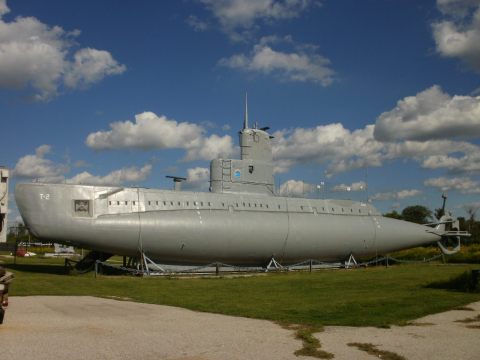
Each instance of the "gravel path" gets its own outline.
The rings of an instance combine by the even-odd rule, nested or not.
[[[150,359],[189,360],[242,359],[300,359],[293,352],[301,347],[301,341],[294,339],[294,333],[268,321],[250,319],[196,312],[179,308],[89,297],[32,296],[28,297],[11,297],[4,324],[0,326],[0,358],[13,360],[46,359]],[[334,353],[336,359],[371,359],[375,357],[345,344],[351,342],[373,343],[380,349],[392,351],[411,359],[480,359],[480,329],[468,328],[467,325],[480,325],[480,322],[467,324],[454,321],[480,315],[480,302],[469,305],[474,311],[452,311],[425,317],[414,322],[425,325],[398,327],[387,329],[339,327],[326,327],[324,332],[316,334],[322,344],[322,349]]]
[[[335,359],[345,359],[372,360],[373,356],[347,345],[349,343],[366,343],[377,345],[378,349],[393,352],[410,360],[424,360],[428,359],[445,360],[459,359],[464,360],[480,360],[480,321],[465,323],[456,321],[474,318],[480,319],[480,301],[467,306],[470,310],[454,310],[424,317],[411,322],[412,325],[404,326],[393,326],[389,329],[384,329],[369,327],[356,328],[352,327],[326,327],[324,332],[315,334],[322,344],[322,349],[335,354]]]

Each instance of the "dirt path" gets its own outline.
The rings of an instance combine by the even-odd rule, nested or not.
[[[195,360],[235,359],[299,359],[293,352],[301,347],[301,341],[294,339],[294,333],[268,321],[250,319],[196,312],[179,308],[88,297],[33,296],[29,297],[11,297],[4,325],[0,326],[0,344],[1,358],[14,360],[43,359],[144,359]],[[474,317],[480,315],[480,302],[469,305],[474,311],[452,311],[423,318],[414,322],[425,325],[398,327],[390,329],[335,327],[327,327],[324,332],[316,334],[322,344],[322,349],[335,354],[335,359],[371,359],[375,357],[345,344],[352,342],[371,343],[377,345],[379,349],[392,351],[410,359],[480,359],[480,329],[466,326],[480,325],[480,322],[460,323],[454,321]]]

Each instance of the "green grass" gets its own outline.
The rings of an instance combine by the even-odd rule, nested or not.
[[[479,264],[480,262],[480,244],[470,244],[466,245],[462,244],[460,251],[455,254],[449,256],[445,256],[445,261],[448,263],[455,263],[462,264],[466,263]],[[440,254],[439,248],[435,246],[427,246],[425,247],[418,247],[410,249],[400,251],[390,254],[391,257],[402,260],[416,260],[421,261],[424,259],[428,259],[432,257]],[[438,261],[442,261],[441,257]]]
[[[429,314],[447,310],[480,300],[480,293],[458,291],[441,285],[450,283],[452,278],[462,277],[462,273],[476,267],[472,265],[442,265],[438,264],[406,265],[350,270],[325,270],[311,273],[305,272],[272,273],[262,276],[178,279],[166,277],[154,277],[148,278],[121,276],[100,276],[95,278],[93,273],[82,275],[64,275],[63,259],[45,259],[23,258],[17,260],[17,265],[13,265],[11,259],[3,260],[16,276],[10,290],[11,296],[46,295],[86,295],[119,298],[127,298],[140,302],[170,305],[201,311],[272,320],[283,323],[313,326],[332,325],[373,326],[385,326],[402,323]]]

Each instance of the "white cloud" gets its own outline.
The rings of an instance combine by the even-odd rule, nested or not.
[[[480,5],[480,0],[437,0],[437,7],[444,15],[448,15],[457,17],[462,18],[468,15],[471,8]]]
[[[105,176],[97,176],[85,171],[76,175],[71,178],[66,180],[67,183],[76,184],[101,185],[120,185],[125,183],[129,183],[140,182],[146,179],[150,174],[152,169],[152,165],[148,164],[140,168],[132,167],[124,168],[117,170],[113,171]]]
[[[103,131],[99,131],[89,134],[86,140],[86,144],[91,148],[97,150],[134,148],[139,149],[170,148],[178,148],[187,150],[186,161],[198,159],[210,160],[212,158],[228,156],[232,154],[233,150],[233,139],[228,135],[221,137],[214,134],[207,137],[204,135],[205,129],[198,125],[186,122],[179,122],[168,119],[164,116],[158,116],[152,112],[145,112],[135,116],[135,122],[129,121],[122,121],[111,123],[110,126],[111,130]]]
[[[208,189],[210,184],[210,169],[202,167],[194,167],[196,168],[191,168],[187,170],[187,181],[184,187],[191,190],[203,190],[203,191]]]
[[[370,197],[371,200],[377,200],[381,201],[390,200],[401,200],[410,197],[418,196],[422,193],[420,190],[414,189],[405,189],[407,190],[403,190],[396,192],[391,192],[377,193]]]
[[[452,97],[442,91],[440,87],[435,85],[413,96],[409,96],[399,101],[394,109],[380,115],[376,122],[374,135],[377,140],[382,141],[407,140],[422,140],[464,138],[472,138],[480,136],[480,97],[464,96],[456,95]]]
[[[10,10],[8,6],[7,5],[6,0],[0,0],[0,18],[4,15],[10,12]]]
[[[439,87],[434,86],[416,95],[400,100],[395,109],[380,115],[375,125],[366,125],[363,129],[351,130],[347,129],[340,123],[321,125],[314,128],[298,128],[281,130],[274,133],[275,139],[273,143],[274,170],[277,174],[287,172],[293,166],[300,163],[315,163],[327,165],[326,175],[329,177],[337,173],[361,168],[381,166],[386,160],[412,159],[425,168],[438,169],[443,168],[453,173],[480,172],[480,147],[468,141],[451,140],[448,138],[478,138],[480,134],[480,97],[460,96],[451,97],[443,93]]]
[[[199,167],[194,167],[196,168],[191,168],[187,170],[187,181],[191,182],[192,183],[201,183],[207,181],[209,181],[210,172],[209,168]]]
[[[367,166],[381,166],[383,145],[373,138],[373,125],[368,125],[363,129],[352,131],[346,129],[339,123],[325,125],[320,125],[315,128],[298,128],[291,130],[282,130],[274,133],[273,154],[277,172],[284,172],[297,163],[315,162],[321,164],[328,164],[327,177],[339,172]]]
[[[203,137],[199,139],[198,143],[190,144],[186,144],[184,147],[188,150],[184,161],[192,161],[197,159],[206,160],[211,160],[217,158],[227,158],[234,153],[233,144],[233,139],[228,135],[220,136],[213,134],[208,137]]]
[[[438,178],[434,178],[428,179],[424,181],[424,185],[427,186],[435,187],[443,191],[455,190],[465,194],[480,193],[480,183],[468,177],[456,177],[452,178],[440,177]]]
[[[33,98],[40,101],[46,101],[57,95],[63,83],[72,88],[79,86],[85,86],[99,81],[108,75],[118,74],[125,71],[125,66],[117,63],[108,51],[85,48],[79,50],[73,55],[74,61],[70,60],[76,42],[73,40],[81,34],[79,30],[68,32],[57,26],[50,27],[33,17],[17,17],[13,21],[7,22],[0,18],[0,88],[15,89],[31,89],[34,93]],[[0,5],[0,13],[6,11],[6,2]]]
[[[437,51],[441,56],[448,57],[458,58],[469,64],[475,70],[480,71],[480,2],[477,0],[438,0],[437,4],[439,8],[448,19],[441,20],[432,24],[432,29]]]
[[[250,31],[260,22],[270,22],[287,19],[295,18],[310,7],[318,2],[310,0],[286,0],[282,1],[274,0],[229,0],[225,1],[207,0],[201,0],[208,10],[211,11],[220,24],[223,30],[234,40],[240,40],[249,35]]]
[[[36,153],[23,156],[18,161],[13,171],[13,176],[17,177],[32,178],[38,179],[40,181],[50,181],[57,182],[64,179],[63,174],[69,169],[65,166],[60,164],[56,164],[52,161],[44,157],[51,151],[51,145],[41,145],[36,149]]]
[[[355,182],[349,185],[350,184],[342,184],[336,185],[331,188],[331,191],[336,192],[351,192],[362,191],[366,190],[367,186],[366,182],[361,181],[359,182]]]
[[[280,185],[279,191],[279,195],[284,196],[299,197],[303,197],[307,194],[315,190],[315,186],[311,184],[306,183],[300,180],[288,180]]]
[[[314,52],[302,50],[298,47],[291,52],[276,51],[262,39],[259,44],[255,45],[251,53],[247,55],[243,54],[237,54],[227,58],[223,58],[219,61],[219,65],[234,69],[255,73],[260,73],[266,75],[273,75],[282,81],[299,82],[309,82],[318,83],[324,86],[328,86],[333,82],[335,73],[330,67],[330,61],[326,58]]]
[[[478,151],[478,147],[468,142],[461,141],[439,140],[431,140],[427,141],[408,141],[389,143],[385,144],[386,148],[386,158],[390,159],[401,158],[412,158],[420,162],[424,159],[431,156],[442,155],[453,153],[469,153]]]
[[[150,149],[157,148],[180,148],[189,143],[197,141],[202,135],[203,128],[195,124],[184,122],[180,123],[174,120],[170,120],[163,116],[158,116],[152,112],[144,112],[135,116],[135,122],[129,121],[119,121],[110,124],[111,130],[105,131],[100,131],[89,134],[86,140],[86,144],[93,149],[98,150],[126,148]]]
[[[64,79],[65,83],[68,87],[75,88],[80,86],[84,87],[99,81],[109,75],[114,75],[123,73],[126,69],[125,65],[120,65],[112,56],[108,51],[85,48],[76,52],[74,56],[74,62],[70,64],[69,68]]]
[[[198,32],[202,32],[207,30],[209,26],[207,22],[201,20],[197,17],[194,15],[190,15],[186,20],[186,22],[189,26],[193,28],[193,30]]]
[[[455,156],[443,155],[436,155],[430,156],[424,159],[422,163],[422,167],[432,169],[444,168],[450,171],[455,173],[470,172],[480,172],[480,149],[476,148],[476,152],[464,154],[464,155],[459,157]]]

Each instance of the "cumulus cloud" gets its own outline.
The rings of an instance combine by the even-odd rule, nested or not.
[[[399,101],[395,108],[380,115],[375,125],[367,125],[363,128],[354,130],[347,129],[340,123],[333,123],[310,128],[298,128],[281,130],[274,133],[275,139],[273,144],[274,166],[275,173],[288,172],[293,165],[305,163],[315,163],[328,166],[325,175],[329,177],[338,173],[360,168],[381,166],[384,162],[399,159],[411,159],[419,163],[422,167],[430,169],[445,169],[452,173],[471,173],[480,171],[480,147],[464,139],[480,137],[480,97],[462,96],[450,96],[442,92],[439,87],[434,86],[414,96],[407,97]]]
[[[477,0],[437,0],[438,9],[444,14],[445,18],[432,24],[433,35],[436,45],[436,50],[441,56],[454,58],[458,58],[468,64],[477,71],[480,71],[480,2]]]
[[[140,182],[146,179],[150,174],[152,169],[152,165],[148,164],[141,168],[133,167],[124,168],[112,171],[112,172],[104,176],[97,176],[85,171],[76,175],[73,177],[66,180],[66,183],[76,184],[93,185],[120,185],[125,183],[129,183]]]
[[[328,164],[327,177],[339,172],[367,166],[381,166],[383,154],[383,145],[373,138],[373,125],[368,125],[363,129],[351,131],[345,128],[339,123],[325,125],[320,125],[314,128],[298,128],[290,130],[282,130],[274,133],[276,140],[273,146],[273,152],[276,172],[285,172],[296,163],[305,163],[312,162],[322,164]]]
[[[309,82],[318,83],[324,86],[328,86],[333,82],[335,73],[330,66],[330,60],[318,54],[308,47],[303,47],[298,46],[289,52],[280,50],[273,49],[269,41],[263,38],[253,49],[249,54],[237,54],[227,58],[223,58],[219,61],[219,65],[233,69],[254,73],[259,73],[265,75],[272,75],[282,81],[297,82]]]
[[[342,184],[336,185],[331,188],[331,191],[336,192],[349,192],[354,191],[352,192],[361,191],[365,191],[367,187],[367,184],[363,181],[359,181],[361,182],[355,182],[349,185],[350,184]]]
[[[158,116],[152,112],[145,112],[135,116],[135,122],[129,121],[119,121],[110,124],[110,130],[102,131],[98,131],[87,136],[86,143],[90,148],[97,150],[132,148],[139,149],[172,148],[185,149],[187,152],[185,160],[190,161],[198,159],[208,160],[219,157],[227,157],[233,153],[233,139],[228,135],[221,137],[214,134],[205,137],[205,129],[198,125],[186,122],[179,122],[168,119],[164,116]]]
[[[185,185],[186,188],[192,190],[206,190],[209,188],[210,174],[210,169],[202,167],[196,167],[194,168],[187,169],[187,181]]]
[[[476,173],[480,172],[480,149],[477,147],[476,151],[472,153],[467,153],[462,156],[439,155],[435,155],[431,156],[425,158],[422,163],[422,167],[430,169],[436,169],[443,168],[455,173]]]
[[[453,98],[436,85],[413,96],[409,96],[399,101],[394,109],[380,115],[376,122],[374,135],[377,140],[382,141],[409,140],[418,140],[422,141],[436,139],[472,138],[480,136],[480,97],[454,95]]]
[[[9,22],[4,20],[0,17],[0,88],[13,89],[32,89],[34,100],[45,101],[57,95],[63,85],[71,88],[84,87],[99,81],[109,75],[119,74],[125,71],[126,67],[118,63],[107,51],[88,48],[83,48],[73,52],[76,45],[75,39],[80,35],[80,30],[66,31],[58,26],[51,27],[32,17],[18,17]],[[0,5],[0,15],[9,11],[4,0]]]
[[[65,165],[57,164],[51,160],[44,157],[51,151],[51,145],[41,145],[36,150],[34,154],[25,155],[19,159],[13,170],[13,176],[25,178],[34,178],[40,181],[48,181],[57,182],[64,179],[63,175],[68,169]]]
[[[4,15],[10,12],[10,10],[7,5],[6,0],[0,0],[0,18]]]
[[[220,24],[224,32],[228,34],[232,40],[240,40],[249,35],[251,30],[260,22],[271,22],[299,17],[298,16],[310,7],[318,2],[311,0],[231,0],[224,1],[207,0],[200,0],[217,20]]]
[[[198,32],[202,32],[207,30],[209,26],[207,22],[201,20],[197,17],[193,15],[191,15],[186,19],[186,23],[195,31]]]
[[[431,178],[424,181],[424,185],[438,188],[442,191],[446,191],[455,190],[465,194],[480,193],[480,182],[473,180],[469,177],[456,177],[452,178],[442,177],[437,178]]]
[[[471,143],[463,141],[437,140],[430,140],[426,141],[405,141],[385,144],[386,152],[386,159],[405,158],[412,158],[420,162],[424,159],[432,156],[449,154],[454,153],[469,153],[478,151],[478,147]]]
[[[85,171],[67,179],[65,175],[70,169],[65,165],[56,163],[45,156],[51,152],[51,145],[41,145],[36,149],[35,154],[31,154],[21,157],[18,161],[11,175],[16,177],[36,179],[37,182],[60,183],[82,184],[97,185],[119,185],[125,183],[139,182],[145,180],[150,174],[152,169],[152,165],[148,164],[141,168],[131,167],[115,170],[104,176],[97,176]]]
[[[302,197],[311,192],[315,190],[315,185],[306,183],[304,181],[298,180],[293,180],[293,179],[285,182],[280,185],[279,192],[280,196]]]
[[[377,200],[381,201],[392,200],[401,200],[410,197],[418,196],[422,193],[420,190],[414,189],[405,189],[407,190],[403,190],[396,192],[389,192],[377,193],[370,197],[371,200]]]
[[[126,69],[125,65],[120,65],[112,56],[108,51],[92,49],[93,48],[84,48],[75,53],[73,62],[69,64],[67,72],[64,79],[65,83],[68,87],[75,88],[80,86],[84,87],[99,81],[109,75],[114,75],[123,73]]]

